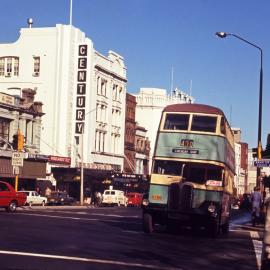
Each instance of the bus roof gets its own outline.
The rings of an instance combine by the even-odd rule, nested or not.
[[[189,103],[185,103],[183,104],[174,104],[166,106],[163,111],[166,112],[191,112],[198,113],[213,114],[217,114],[222,115],[226,118],[222,110],[216,107],[214,107],[209,105],[199,104]]]

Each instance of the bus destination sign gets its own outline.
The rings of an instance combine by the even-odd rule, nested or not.
[[[199,150],[195,149],[187,149],[179,148],[176,148],[172,149],[173,154],[174,153],[178,153],[191,154],[199,154]]]

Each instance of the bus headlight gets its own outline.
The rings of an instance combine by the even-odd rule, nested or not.
[[[149,202],[149,200],[147,199],[143,199],[142,204],[144,206],[148,206]]]
[[[211,213],[214,213],[216,209],[216,206],[214,204],[210,204],[208,207],[208,211]]]

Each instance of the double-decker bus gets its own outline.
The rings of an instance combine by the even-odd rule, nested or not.
[[[198,104],[174,104],[164,108],[157,133],[148,196],[143,201],[143,230],[148,233],[152,232],[156,223],[165,225],[169,228],[184,225],[188,225],[192,227],[205,227],[214,237],[221,231],[226,234],[229,229],[229,222],[231,206],[231,199],[234,189],[233,182],[235,171],[235,163],[233,134],[223,111],[213,106]]]

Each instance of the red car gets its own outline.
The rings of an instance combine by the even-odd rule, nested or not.
[[[141,205],[142,202],[143,194],[134,192],[129,192],[131,193],[127,193],[126,198],[127,196],[127,206],[137,206],[137,207]]]
[[[23,193],[17,192],[15,190],[10,184],[6,182],[0,181],[0,206],[1,208],[5,208],[7,212],[15,212],[17,207],[22,206],[25,204],[27,196]]]

